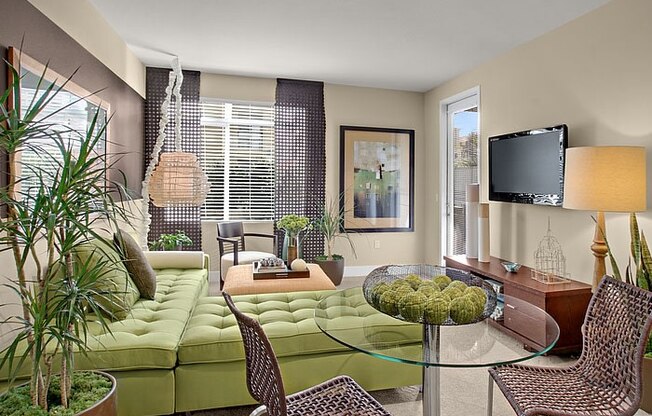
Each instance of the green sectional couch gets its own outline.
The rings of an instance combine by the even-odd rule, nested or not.
[[[113,335],[95,334],[92,351],[86,357],[79,355],[75,364],[78,369],[103,369],[114,375],[118,381],[118,409],[120,415],[165,415],[177,412],[242,405],[253,402],[246,389],[243,346],[235,319],[229,314],[222,297],[208,297],[208,257],[196,254],[178,257],[169,253],[148,253],[148,258],[157,275],[157,288],[155,300],[139,299],[126,319],[110,323]],[[312,318],[315,304],[331,291],[239,296],[233,298],[239,308],[260,320],[277,353],[288,393],[303,389],[340,374],[348,374],[369,390],[417,384],[421,382],[421,369],[415,366],[393,363],[355,352],[335,342],[320,332]],[[402,324],[388,317],[388,325],[405,325],[406,342],[414,343],[418,349],[422,332],[412,325]],[[363,302],[360,306],[360,320],[377,312]],[[7,373],[0,373],[0,391],[6,386]],[[350,325],[359,324],[354,318]]]
[[[288,393],[299,391],[341,374],[350,375],[368,391],[422,383],[420,367],[387,361],[356,352],[332,340],[321,332],[313,318],[316,304],[333,291],[300,292],[234,296],[234,301],[239,309],[260,322],[273,347],[280,364],[285,386]],[[229,311],[222,297],[207,297],[199,300],[179,347],[178,356],[178,365],[175,371],[176,393],[176,410],[183,411],[239,405],[254,403],[245,385],[244,352],[239,330],[235,318]],[[360,290],[350,290],[350,296],[355,301],[357,316],[348,317],[350,327],[360,327],[365,319],[377,319],[381,314],[367,304]],[[404,323],[383,315],[386,324],[403,332],[406,344],[414,344],[415,348],[421,348],[421,329],[419,325]]]

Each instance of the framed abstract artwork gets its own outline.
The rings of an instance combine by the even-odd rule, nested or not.
[[[351,126],[340,126],[340,183],[341,207],[344,212],[344,228],[351,231],[366,232],[410,232],[414,230],[414,130]]]

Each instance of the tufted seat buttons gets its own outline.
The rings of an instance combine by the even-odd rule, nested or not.
[[[277,357],[284,357],[337,352],[351,352],[348,348],[332,340],[321,332],[314,322],[314,310],[318,303],[334,291],[276,293],[260,295],[245,295],[233,297],[237,307],[244,313],[259,321],[272,344]],[[203,298],[199,300],[179,348],[179,363],[184,364],[238,361],[244,359],[241,337],[235,319],[227,309],[224,299],[220,296]],[[354,315],[346,318],[352,327],[360,327],[364,319],[386,320],[389,325],[395,326],[397,321],[380,313],[367,304],[361,291],[352,293]],[[404,324],[416,329],[413,339],[421,340],[421,331],[412,324]]]

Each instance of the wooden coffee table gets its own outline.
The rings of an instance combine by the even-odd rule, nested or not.
[[[253,279],[253,266],[250,264],[230,267],[225,277],[224,285],[222,290],[232,295],[291,292],[304,291],[329,290],[335,290],[336,287],[329,278],[317,264],[307,264],[311,274],[309,278],[287,278],[256,280]]]

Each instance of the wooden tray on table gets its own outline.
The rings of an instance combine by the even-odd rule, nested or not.
[[[310,278],[310,272],[308,268],[304,271],[294,271],[290,270],[286,267],[279,269],[261,268],[259,262],[253,262],[253,280],[274,279],[301,278]]]

